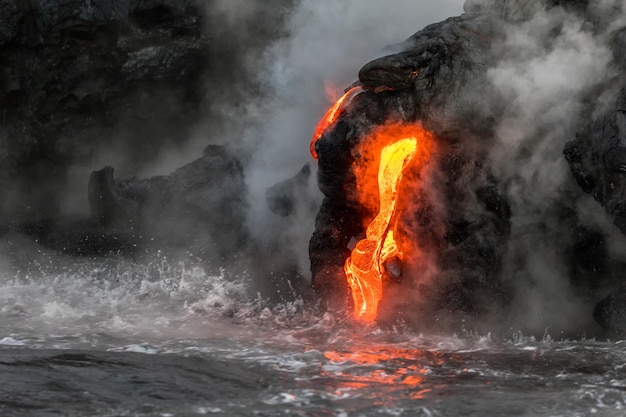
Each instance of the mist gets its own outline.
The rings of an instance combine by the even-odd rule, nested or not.
[[[513,315],[517,324],[530,331],[539,332],[549,329],[569,329],[591,321],[589,302],[574,285],[570,265],[572,261],[570,250],[575,239],[574,228],[581,226],[600,231],[618,241],[624,241],[613,224],[607,220],[602,208],[588,196],[581,193],[563,156],[564,144],[574,139],[582,121],[604,110],[617,91],[605,88],[613,85],[617,73],[609,41],[616,22],[624,19],[623,9],[617,7],[620,3],[607,1],[589,6],[591,15],[599,19],[592,24],[573,10],[561,7],[548,7],[541,2],[535,2],[522,11],[515,3],[500,2],[498,12],[509,19],[514,15],[518,22],[507,21],[505,38],[493,43],[497,64],[488,70],[488,78],[507,105],[496,127],[496,143],[489,153],[496,176],[502,180],[512,211],[512,234],[502,279],[514,287]]]
[[[199,415],[479,415],[483,416],[624,415],[624,336],[626,332],[626,56],[626,0],[4,0],[0,0],[0,345],[2,415],[139,416]],[[348,87],[353,92],[314,146],[320,163],[309,152],[318,120]]]

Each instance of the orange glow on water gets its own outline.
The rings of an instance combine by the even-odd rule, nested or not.
[[[334,380],[341,380],[337,390],[360,390],[377,384],[388,385],[412,389],[418,388],[423,385],[426,379],[431,372],[430,367],[442,366],[443,361],[431,352],[425,352],[418,349],[389,346],[367,345],[369,346],[354,346],[354,351],[338,351],[332,350],[323,352],[325,357],[331,364],[342,365],[338,374],[332,375]],[[423,398],[432,389],[427,388],[410,392],[409,396],[413,399]]]
[[[310,144],[310,151],[312,156],[316,159],[318,159],[317,153],[315,149],[315,144],[326,130],[332,125],[345,110],[346,106],[360,93],[364,90],[359,86],[355,86],[347,91],[344,95],[340,97],[324,115],[318,124]],[[328,85],[327,87],[327,95],[328,93]]]

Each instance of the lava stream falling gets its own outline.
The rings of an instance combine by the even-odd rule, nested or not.
[[[345,94],[337,100],[334,104],[324,115],[317,125],[315,132],[310,144],[310,151],[313,158],[318,159],[317,153],[315,149],[315,144],[330,125],[332,125],[345,110],[355,96],[364,91],[361,86],[355,86],[345,92]]]
[[[417,137],[406,137],[386,146],[381,150],[380,164],[378,172],[379,212],[366,229],[366,238],[359,241],[346,261],[344,269],[351,291],[354,303],[354,315],[357,320],[368,322],[372,322],[376,319],[378,307],[383,292],[382,287],[383,265],[386,260],[400,253],[389,225],[396,210],[398,190],[404,168],[411,162],[417,151]]]

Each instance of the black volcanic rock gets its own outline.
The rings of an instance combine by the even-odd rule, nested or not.
[[[420,124],[433,134],[436,144],[426,179],[408,171],[402,214],[395,220],[402,236],[417,245],[420,259],[392,260],[385,266],[384,295],[378,317],[379,322],[412,322],[445,323],[445,317],[455,319],[512,311],[530,301],[522,300],[525,289],[534,287],[542,272],[530,270],[536,244],[545,242],[554,252],[556,269],[539,287],[554,279],[562,296],[569,290],[585,308],[590,308],[600,295],[624,283],[620,270],[624,260],[612,253],[607,237],[611,231],[590,213],[580,212],[584,192],[592,193],[626,234],[626,189],[623,181],[626,170],[626,92],[613,108],[594,121],[589,121],[602,104],[597,98],[615,93],[615,85],[623,85],[625,29],[606,15],[622,13],[621,8],[580,0],[534,0],[526,2],[503,0],[467,0],[464,6],[466,14],[427,26],[403,42],[389,48],[393,53],[364,64],[354,85],[365,90],[354,97],[339,118],[316,142],[319,187],[325,198],[316,217],[316,228],[309,245],[313,289],[324,298],[350,303],[343,266],[355,242],[363,237],[368,219],[375,215],[358,200],[354,167],[362,162],[359,146],[368,133],[385,124]],[[569,55],[590,58],[580,50],[570,51],[569,41],[580,37],[599,48],[598,61],[606,60],[606,73],[570,92],[565,85],[552,99],[539,90],[544,76],[549,88],[550,71],[564,71]],[[558,160],[562,147],[576,130],[577,138],[565,146],[565,157],[582,191],[561,172],[563,159]],[[535,107],[547,99],[544,118]],[[555,196],[542,196],[543,188],[554,187]],[[527,54],[531,63],[516,55],[516,47]],[[545,169],[544,161],[555,170],[553,179]],[[541,27],[546,33],[528,33]]]
[[[379,310],[379,323],[392,323],[399,318],[404,322],[420,322],[419,316],[441,317],[456,313],[475,315],[503,305],[509,296],[499,280],[500,267],[510,232],[510,207],[499,189],[498,180],[491,174],[486,157],[495,110],[471,105],[471,92],[478,88],[486,94],[492,94],[485,76],[491,62],[490,42],[495,30],[488,17],[481,15],[463,15],[425,28],[397,46],[402,52],[377,59],[365,65],[359,72],[359,84],[365,90],[355,97],[336,123],[329,128],[316,143],[319,187],[325,197],[316,219],[315,231],[310,243],[310,253],[313,290],[336,304],[348,299],[348,288],[343,277],[343,266],[350,253],[348,244],[364,235],[364,220],[374,215],[359,203],[355,190],[355,167],[361,163],[358,146],[371,130],[383,125],[420,123],[435,135],[435,150],[431,157],[428,185],[417,173],[405,172],[405,195],[400,197],[404,208],[397,220],[402,233],[419,247],[419,260],[392,261],[386,268],[390,276],[385,291],[393,295],[385,295]]]
[[[576,139],[568,143],[565,148],[564,154],[570,166],[571,171],[579,185],[586,192],[592,194],[597,201],[605,208],[606,212],[614,217],[615,223],[623,233],[626,233],[626,182],[624,178],[626,171],[626,90],[623,89],[614,106],[608,111],[595,120],[588,123],[577,135]]]
[[[622,288],[612,293],[598,303],[594,309],[593,316],[597,322],[607,329],[622,333],[626,332],[626,289]]]
[[[306,192],[311,174],[311,169],[309,164],[305,164],[301,170],[293,177],[280,182],[269,188],[266,192],[266,201],[270,210],[274,213],[284,217],[290,216],[296,209],[298,204],[302,202],[307,202]]]
[[[234,254],[245,239],[244,216],[246,193],[241,165],[227,149],[210,145],[200,158],[167,175],[143,179],[115,179],[115,171],[128,178],[158,160],[164,151],[181,150],[200,120],[207,126],[214,121],[206,110],[243,102],[262,88],[249,88],[244,62],[251,62],[280,25],[278,8],[266,7],[270,12],[249,26],[250,37],[222,33],[220,18],[211,14],[211,1],[187,0],[0,0],[0,234],[17,230],[46,246],[77,255],[135,252],[151,239],[185,250],[199,249],[223,259]],[[499,65],[498,48],[512,48],[505,52],[516,57],[516,43],[508,44],[508,24],[522,30],[537,12],[552,11],[555,21],[540,48],[550,53],[564,28],[598,41],[608,35],[618,82],[625,66],[626,29],[615,26],[609,34],[587,0],[467,0],[464,14],[429,26],[387,51],[395,51],[362,66],[355,84],[363,88],[336,123],[317,141],[319,187],[324,196],[309,246],[313,288],[322,299],[343,304],[349,296],[342,269],[354,242],[363,236],[365,220],[374,215],[355,195],[355,164],[359,164],[358,144],[374,129],[391,123],[421,124],[435,136],[436,149],[428,163],[428,179],[407,171],[398,222],[402,239],[414,241],[421,255],[415,259],[392,259],[386,263],[385,292],[397,295],[384,298],[379,319],[385,323],[420,321],[423,316],[436,326],[449,316],[452,320],[479,315],[507,304],[513,291],[502,282],[502,266],[509,244],[520,237],[512,233],[512,206],[504,191],[508,186],[489,162],[498,126],[508,104],[497,92],[487,73]],[[567,115],[585,128],[565,148],[565,157],[582,192],[592,193],[626,234],[626,120],[626,93],[603,115],[588,123],[596,96],[585,90],[577,99],[584,109]],[[595,317],[604,327],[617,328],[625,313],[621,274],[609,273],[611,249],[602,230],[578,223],[576,197],[565,194],[548,219],[561,223],[555,232],[567,231],[555,251],[567,261],[561,272],[591,298],[612,291],[612,295],[597,305]],[[275,213],[287,217],[301,201],[311,172],[306,166],[299,174],[267,190],[267,203]],[[68,222],[59,221],[65,204],[76,204],[67,191],[71,176],[79,176],[81,198],[89,171],[107,165],[91,174],[88,193],[92,218]],[[595,278],[611,274],[609,286]],[[276,5],[284,0],[266,0],[264,4]],[[596,75],[609,84],[613,76]],[[271,259],[268,264],[292,261]],[[534,223],[528,229],[549,226]],[[522,152],[539,152],[532,146]],[[260,251],[257,259],[270,257]],[[295,265],[289,275],[299,274]]]
[[[224,116],[210,110],[216,102],[225,107],[243,101],[243,92],[256,88],[257,79],[247,73],[244,62],[259,53],[271,40],[280,35],[281,21],[288,0],[269,0],[258,7],[259,14],[271,12],[271,16],[250,16],[256,22],[244,33],[232,33],[217,2],[193,0],[7,0],[0,3],[0,226],[66,215],[69,202],[83,201],[84,179],[95,166],[114,165],[118,171],[133,175],[158,160],[167,149],[181,150],[189,137],[198,133],[198,126],[219,126]],[[72,214],[85,211],[86,207],[71,208]]]
[[[81,31],[86,38],[95,33],[98,25],[105,25],[114,22],[123,22],[130,18],[149,20],[152,22],[171,18],[176,15],[184,14],[190,5],[197,5],[197,2],[186,0],[151,0],[147,1],[131,0],[101,0],[87,3],[79,0],[35,0],[21,1],[9,0],[3,2],[0,8],[0,20],[3,24],[0,34],[0,45],[11,43],[23,43],[31,46],[44,43],[56,43],[65,31],[78,35]]]
[[[202,157],[178,169],[168,176],[158,176],[147,179],[137,179],[115,180],[113,167],[108,167],[92,172],[89,183],[89,200],[93,219],[98,222],[110,233],[128,232],[153,238],[166,245],[215,251],[214,255],[223,258],[233,256],[240,250],[246,234],[244,224],[247,195],[242,168],[238,160],[221,147],[210,144],[204,151]]]
[[[393,48],[403,52],[382,57],[366,64],[359,72],[359,81],[365,87],[375,92],[388,92],[378,98],[381,108],[403,114],[406,119],[420,120],[431,132],[441,135],[479,134],[484,137],[493,126],[493,121],[497,108],[475,106],[473,91],[483,91],[486,105],[497,98],[486,76],[486,71],[492,63],[491,40],[499,35],[498,28],[488,16],[480,14],[454,17],[439,23],[430,25]],[[383,118],[389,119],[393,114]]]
[[[204,89],[204,78],[210,51],[208,38],[202,34],[203,16],[197,2],[180,0],[107,0],[88,2],[72,0],[8,0],[0,3],[0,193],[0,199],[6,202],[0,209],[0,216],[16,222],[59,215],[72,165],[86,165],[103,148],[120,148],[124,139],[134,144],[122,151],[127,165],[155,157],[159,146],[175,138],[183,139],[196,117]],[[142,138],[147,136],[153,137],[149,147]]]
[[[108,227],[118,219],[131,217],[131,213],[138,211],[138,203],[124,198],[116,188],[114,178],[114,167],[107,166],[100,170],[92,172],[89,179],[88,190],[88,198],[92,213],[91,217],[103,226]]]
[[[581,189],[585,192],[591,194],[612,218],[614,223],[622,233],[626,233],[626,90],[622,88],[614,104],[603,114],[594,120],[589,121],[577,134],[575,139],[566,144],[564,154],[573,175]],[[623,287],[623,263],[619,259],[613,259],[607,254],[603,236],[596,233],[591,235],[592,239],[586,238],[576,246],[584,250],[585,254],[572,259],[572,265],[581,270],[586,270],[585,276],[596,276],[600,270],[608,277],[599,282],[596,277],[592,286],[612,289],[613,293],[597,304],[593,317],[605,328],[622,332],[626,330],[621,322],[626,313],[625,293],[623,289],[614,289]]]

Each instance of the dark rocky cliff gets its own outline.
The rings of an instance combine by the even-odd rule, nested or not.
[[[8,1],[1,4],[0,15],[4,30],[0,33],[0,62],[2,66],[0,105],[2,128],[0,145],[2,193],[0,209],[3,219],[21,217],[32,219],[59,216],[65,196],[68,171],[74,164],[90,161],[98,150],[117,144],[126,152],[126,165],[149,160],[164,142],[183,139],[192,124],[203,98],[204,78],[209,65],[209,39],[202,34],[203,15],[192,2],[160,1],[115,1],[90,3],[71,1]]]
[[[272,13],[272,19],[263,17],[246,36],[230,33],[223,15],[211,2],[188,0],[106,0],[91,2],[68,0],[9,0],[0,3],[0,233],[20,230],[48,245],[74,253],[101,253],[131,249],[139,236],[156,235],[180,243],[217,233],[229,235],[221,239],[224,251],[217,251],[220,257],[241,242],[246,198],[241,165],[228,149],[213,146],[202,155],[202,149],[214,139],[197,127],[201,124],[220,125],[220,116],[211,112],[212,106],[231,106],[241,101],[243,92],[254,88],[255,76],[247,74],[242,61],[258,53],[279,33],[281,9],[287,2],[272,1],[258,13]],[[135,177],[154,164],[165,152],[182,153],[193,136],[198,152],[180,160],[180,165],[161,168],[151,185]],[[101,190],[133,189],[125,194],[126,216],[112,210],[105,216],[99,215],[111,202],[98,202],[97,190]],[[86,193],[91,171],[100,169],[111,164],[108,180],[90,188],[89,205]],[[168,218],[188,218],[186,227],[166,226]],[[91,243],[84,248],[86,236],[91,236]],[[127,237],[108,239],[111,234]],[[174,170],[193,160],[187,167]],[[139,188],[153,191],[138,193]],[[117,216],[115,222],[106,219]]]
[[[404,282],[389,290],[410,295],[386,306],[389,322],[419,320],[419,314],[454,321],[483,314],[508,313],[525,300],[525,291],[535,291],[567,301],[576,298],[589,318],[596,303],[595,318],[606,327],[615,328],[626,309],[620,288],[626,257],[609,244],[610,227],[594,224],[580,208],[587,192],[597,200],[591,211],[604,210],[622,232],[626,229],[624,166],[624,99],[616,96],[623,88],[625,30],[610,18],[624,12],[581,0],[557,1],[467,0],[464,15],[430,25],[391,49],[398,52],[364,64],[355,83],[364,89],[318,141],[318,180],[324,197],[311,243],[313,286],[324,298],[345,297],[347,288],[337,280],[353,239],[363,234],[363,219],[370,214],[350,194],[356,145],[367,132],[389,123],[420,123],[437,138],[429,189],[416,185],[412,197],[419,210],[407,210],[399,220],[408,236],[419,237],[432,262],[431,284],[408,279],[417,265],[391,265],[391,273],[406,270]],[[190,158],[155,175],[150,168],[163,151],[180,150],[201,123],[221,124],[220,116],[209,111],[215,104],[236,105],[261,89],[243,63],[261,52],[271,38],[279,35],[286,0],[265,2],[270,13],[254,22],[255,32],[245,39],[225,35],[211,1],[175,0],[119,0],[85,1],[7,0],[0,3],[0,234],[23,231],[42,244],[77,255],[134,251],[146,234],[179,247],[191,245],[204,255],[209,244],[218,257],[228,256],[247,239],[245,227],[246,193],[242,164],[233,147],[212,145],[209,137]],[[309,179],[309,167],[297,176],[270,189],[267,195],[272,210],[289,216]],[[547,98],[540,82],[532,83],[535,67],[570,57],[574,50],[574,65],[554,65],[562,74],[541,70],[538,79],[556,80]],[[562,86],[557,80],[569,76],[571,68],[595,66],[577,61],[584,56],[603,63]],[[573,175],[561,176],[567,162]],[[424,305],[415,306],[411,294]],[[541,182],[542,176],[559,180]]]

